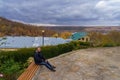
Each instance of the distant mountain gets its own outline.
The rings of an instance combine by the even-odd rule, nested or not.
[[[46,26],[45,28],[50,30],[54,30],[58,32],[63,32],[67,31],[72,32],[85,32],[83,31],[88,32],[99,32],[104,33],[115,30],[116,31],[120,31],[120,26]]]
[[[0,36],[41,36],[42,34],[42,30],[45,30],[45,36],[50,36],[54,34],[55,32],[56,31],[46,29],[46,28],[39,26],[39,27],[34,25],[26,24],[14,21],[13,21],[0,17]]]
[[[76,26],[45,26],[45,28],[50,30],[54,30],[58,32],[75,32],[86,31],[84,30],[88,27]]]
[[[91,31],[94,32],[92,31],[97,32],[101,32],[103,33],[114,30],[120,31],[120,27],[118,26],[106,26],[108,27],[104,26],[100,27],[101,26],[65,26],[61,25],[63,26],[53,25],[46,25],[44,24],[43,26],[32,24],[28,24],[17,21],[13,21],[0,17],[0,36],[41,36],[42,34],[42,30],[45,30],[45,36],[51,36],[57,32],[57,33],[66,32],[64,31],[73,32],[84,32],[82,31],[91,32]]]

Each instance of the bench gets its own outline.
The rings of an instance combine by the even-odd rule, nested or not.
[[[39,66],[34,63],[34,60],[28,67],[19,77],[17,80],[32,80],[32,79],[35,75],[37,71],[39,68]]]

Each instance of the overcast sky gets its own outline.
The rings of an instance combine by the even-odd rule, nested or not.
[[[111,25],[120,25],[120,0],[0,0],[0,16],[10,19],[15,20],[22,21],[28,23],[44,24],[48,24],[65,25]]]

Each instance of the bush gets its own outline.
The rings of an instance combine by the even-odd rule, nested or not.
[[[73,46],[73,50],[82,49],[86,48],[91,47],[89,42],[83,42],[77,41],[73,41],[69,43]]]
[[[55,46],[44,46],[46,47],[42,47],[42,53],[44,53],[44,55],[46,58],[50,58],[56,56],[57,56],[58,52],[58,48]]]
[[[44,53],[44,56],[47,58],[51,58],[59,55],[73,50],[73,46],[69,43],[65,43],[67,44],[61,44],[54,46],[48,46],[42,47],[42,53]]]
[[[23,48],[25,49],[20,49],[16,51],[7,51],[3,52],[5,51],[0,52],[0,61],[1,59],[0,63],[4,63],[5,60],[9,60],[12,59],[17,62],[20,62],[25,63],[27,59],[31,56],[33,56],[34,50],[34,48]]]
[[[113,44],[108,43],[110,44],[106,43],[108,44],[104,44],[103,47],[113,47],[116,46],[112,43]]]
[[[120,31],[111,31],[105,34],[103,34],[99,32],[92,32],[89,34],[90,38],[90,42],[92,42],[93,46],[96,47],[109,47],[116,46],[120,46]]]
[[[44,53],[45,57],[48,58],[54,57],[61,54],[72,51],[73,50],[79,49],[86,48],[90,47],[90,43],[75,41],[71,41],[73,42],[62,44],[61,44],[54,46],[47,46],[41,47],[42,49],[42,53]],[[7,51],[3,52],[5,51],[0,52],[0,63],[4,63],[5,60],[9,60],[12,59],[17,62],[23,63],[27,62],[26,61],[29,57],[33,57],[35,49],[36,48],[21,48],[23,49],[19,49],[16,51]]]
[[[19,49],[16,51],[1,51],[0,54],[0,66],[3,66],[0,68],[0,72],[1,70],[5,75],[6,80],[17,80],[15,79],[20,72],[26,68],[26,65],[29,65],[26,63],[29,57],[33,57],[35,49],[36,48],[21,48],[23,49]],[[54,46],[45,46],[40,48],[42,48],[42,52],[47,59],[50,58],[57,56],[64,53],[69,52],[73,50],[79,49],[86,48],[90,47],[90,43],[81,42],[77,41],[71,41],[73,42],[62,44],[61,44]]]
[[[4,77],[2,77],[6,80],[16,80],[18,76],[18,72],[20,69],[20,64],[11,59],[6,61],[5,60],[4,64],[2,64],[0,68],[0,72],[3,73]]]

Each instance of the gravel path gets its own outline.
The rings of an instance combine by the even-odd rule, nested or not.
[[[39,72],[35,80],[120,80],[120,47],[113,47],[109,48],[96,48],[84,49],[70,52],[59,56],[51,59],[49,61],[57,67],[56,70],[57,70],[56,72],[52,72],[47,69],[46,67],[42,66],[39,70]]]

